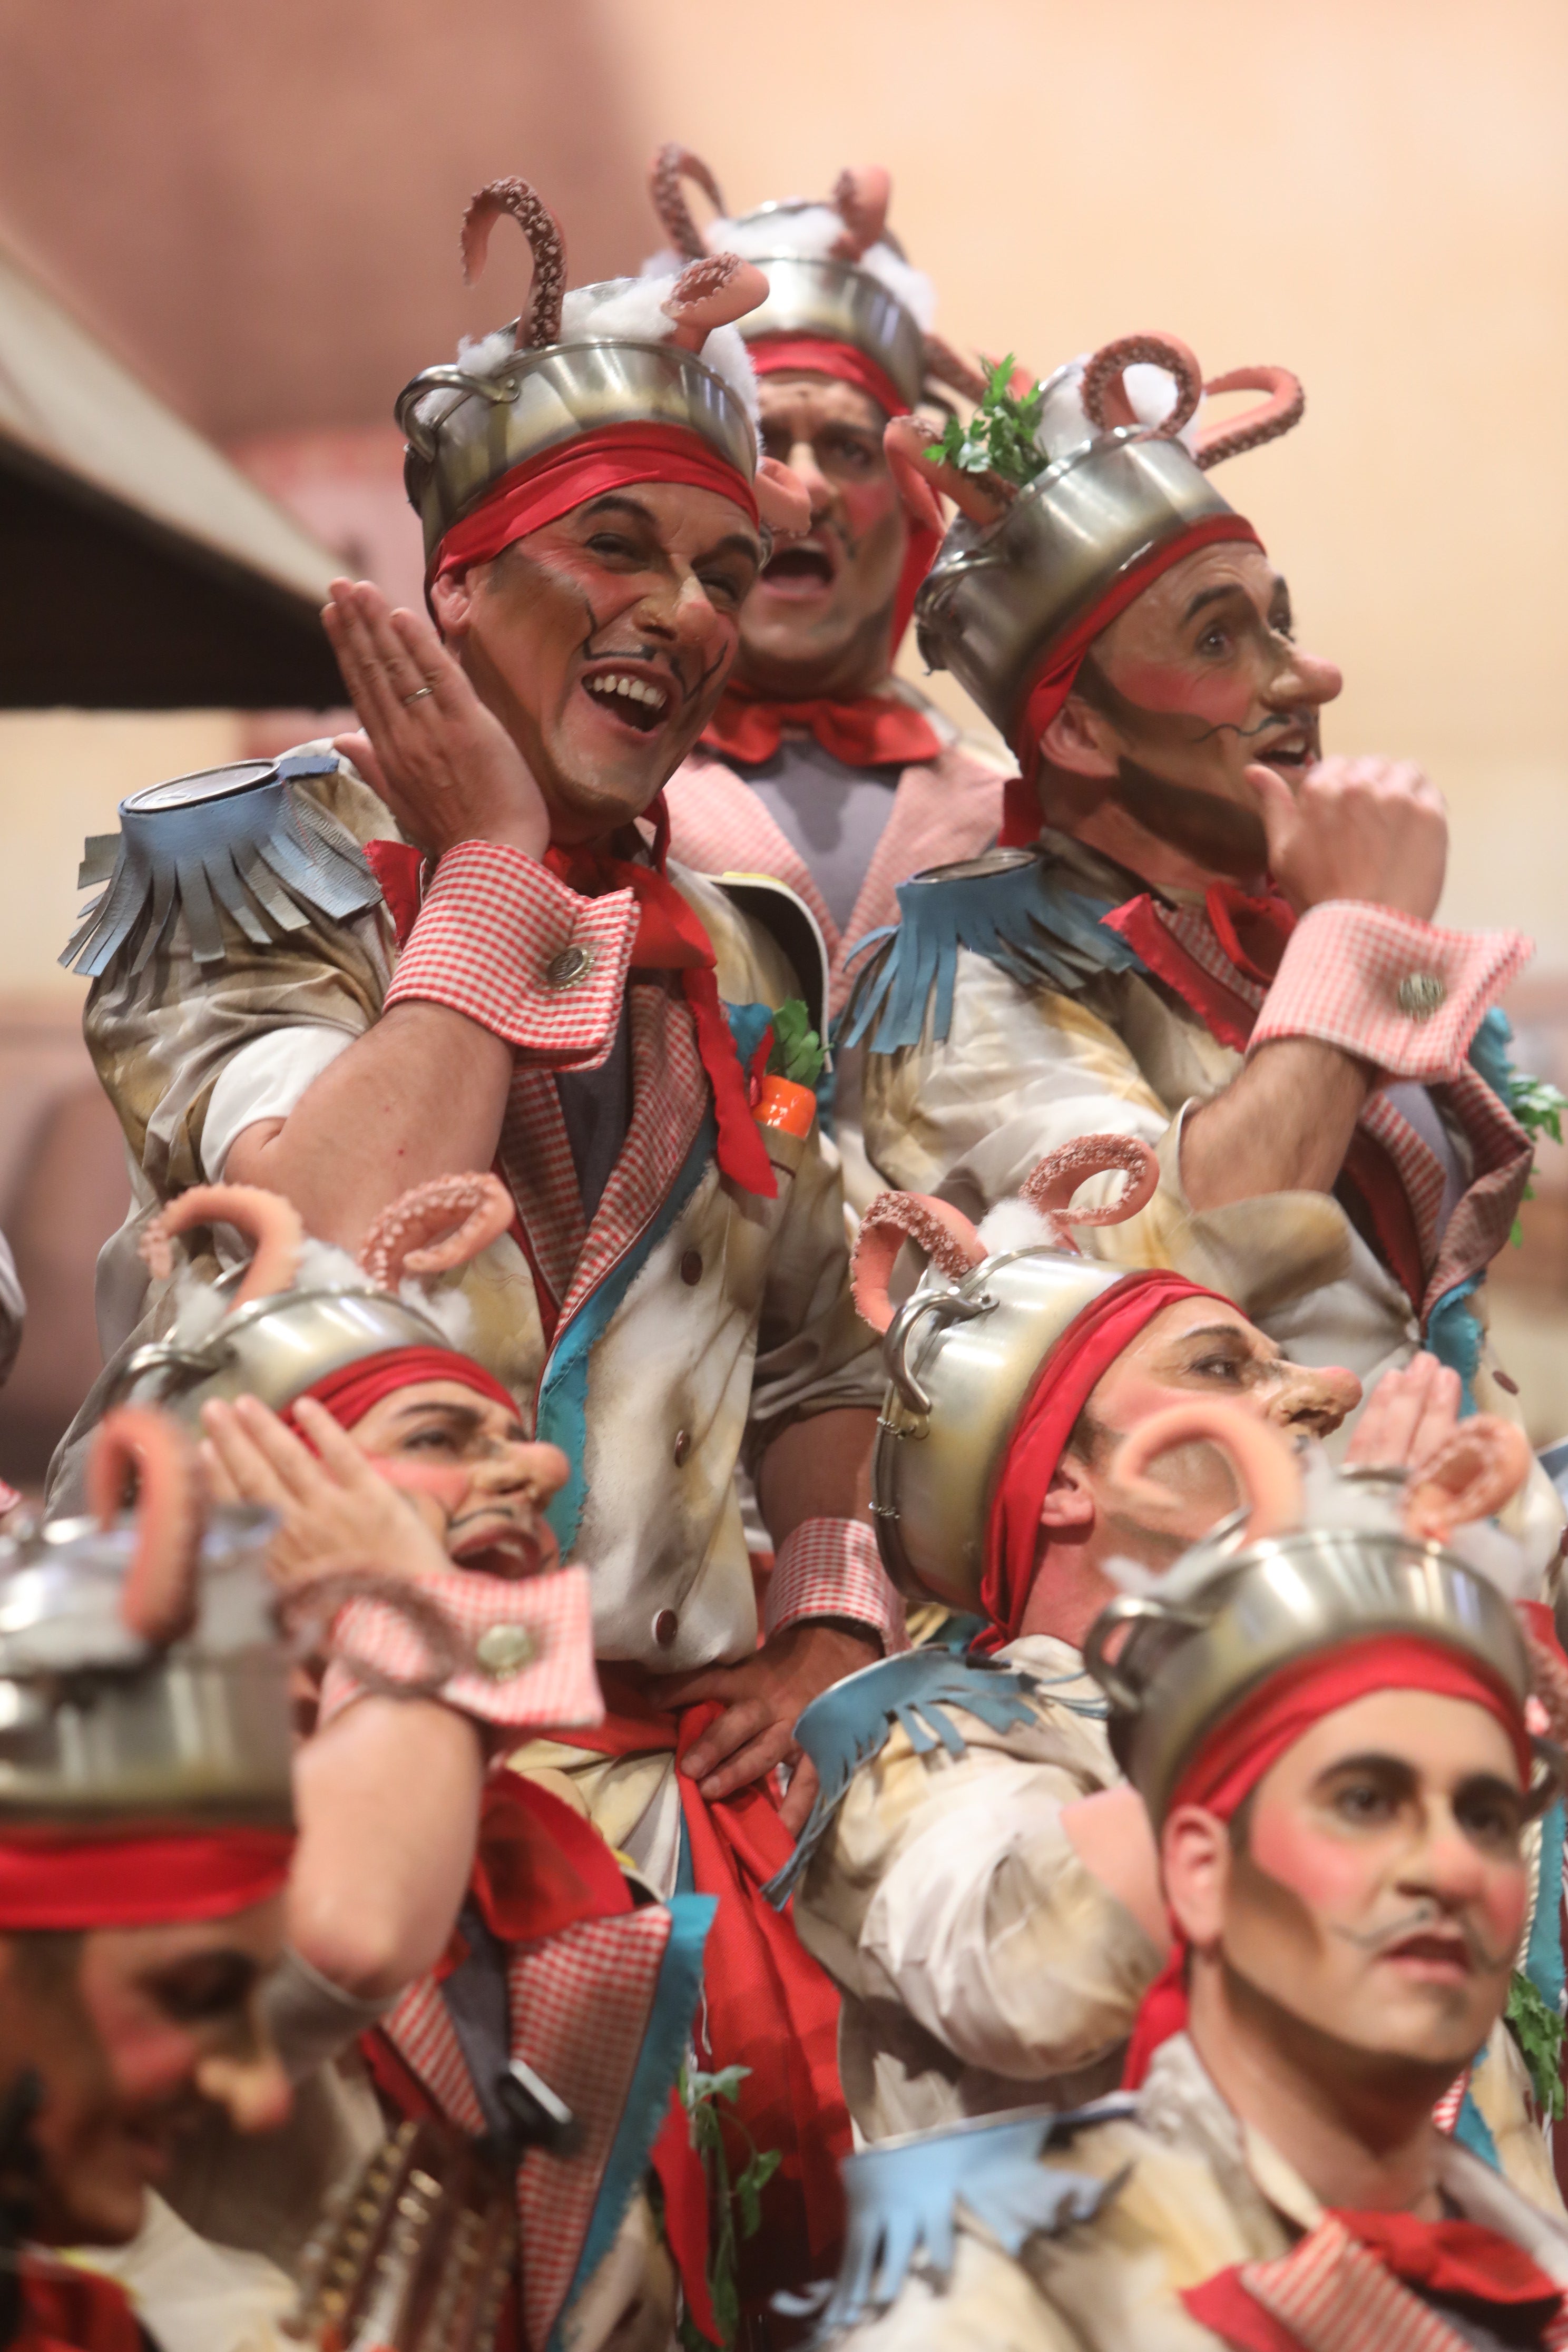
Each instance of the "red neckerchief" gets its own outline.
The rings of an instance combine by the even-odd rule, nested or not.
[[[1420,2293],[1453,2299],[1482,2318],[1505,2312],[1514,2323],[1535,2329],[1539,2342],[1554,2347],[1563,2340],[1564,2292],[1522,2248],[1490,2228],[1462,2219],[1426,2221],[1407,2213],[1332,2210],[1319,2231],[1333,2237],[1342,2262],[1348,2251],[1337,2233],[1341,2229],[1394,2278]],[[1278,2300],[1269,2273],[1287,2274],[1310,2254],[1320,2234],[1315,2231],[1279,2262],[1236,2264],[1181,2295],[1190,2315],[1237,2352],[1297,2352],[1304,2338],[1269,2305]],[[1405,2339],[1384,2314],[1379,2320],[1379,2340],[1388,2352],[1404,2352]],[[1442,2317],[1423,2302],[1411,2321],[1425,2320],[1419,2340],[1427,2340],[1433,2325],[1443,2327]]]
[[[551,871],[582,895],[594,898],[618,889],[630,889],[638,905],[639,922],[631,959],[633,969],[675,971],[693,1018],[699,1051],[713,1095],[718,1131],[716,1160],[722,1173],[753,1196],[776,1197],[777,1182],[751,1107],[749,1083],[718,995],[715,951],[697,914],[668,878],[664,869],[670,827],[662,793],[654,804],[655,837],[649,865],[616,853],[608,843],[567,849],[551,845],[543,861]]]
[[[1253,1003],[1197,961],[1162,919],[1151,893],[1143,892],[1101,919],[1107,927],[1123,938],[1151,971],[1184,1001],[1219,1043],[1244,1053],[1258,1016]],[[1358,1196],[1384,1261],[1419,1314],[1424,1297],[1426,1275],[1414,1213],[1397,1171],[1382,1146],[1359,1126],[1352,1134],[1342,1170],[1342,1181]],[[1223,880],[1211,885],[1205,896],[1205,913],[1221,950],[1242,980],[1266,991],[1275,977],[1297,919],[1286,899],[1276,891],[1255,897]]]
[[[807,730],[824,750],[846,765],[857,768],[930,762],[940,755],[942,742],[926,716],[894,694],[867,694],[846,701],[825,698],[784,702],[754,697],[739,686],[730,686],[701,736],[704,746],[748,765],[759,764],[777,753],[784,726]]]
[[[10,2352],[148,2352],[149,2340],[140,2326],[122,2286],[100,2273],[68,2264],[47,2265],[42,2258],[25,2251],[18,2261],[21,2306],[16,2331],[9,2340]]]
[[[656,826],[652,865],[642,865],[602,844],[571,850],[550,847],[543,862],[552,872],[584,897],[629,888],[638,903],[639,921],[632,959],[633,969],[675,971],[694,1021],[699,1052],[714,1097],[718,1130],[717,1158],[721,1171],[745,1191],[763,1198],[776,1197],[777,1182],[751,1108],[750,1087],[718,995],[715,951],[698,916],[664,874],[669,824],[661,794],[652,810]],[[406,844],[372,840],[365,851],[395,925],[399,946],[405,945],[420,906],[424,854]]]

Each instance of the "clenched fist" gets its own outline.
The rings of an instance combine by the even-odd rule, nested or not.
[[[1443,888],[1447,845],[1447,814],[1442,797],[1413,763],[1369,758],[1327,758],[1310,770],[1297,789],[1267,764],[1253,764],[1246,774],[1258,793],[1268,841],[1269,872],[1298,913],[1331,899],[1364,899],[1428,920],[1436,911]]]

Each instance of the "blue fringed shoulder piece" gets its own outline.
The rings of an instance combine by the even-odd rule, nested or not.
[[[900,921],[889,932],[878,932],[855,944],[854,955],[886,939],[882,954],[865,971],[845,1017],[840,1043],[887,1054],[919,1042],[934,995],[934,1035],[943,1040],[950,1032],[958,951],[962,948],[988,959],[1021,985],[1074,993],[1100,972],[1145,968],[1132,949],[1100,921],[1117,903],[1066,888],[1052,878],[1044,856],[1032,851],[999,852],[967,864],[935,869],[899,886]]]
[[[289,789],[296,780],[332,773],[338,763],[331,751],[305,751],[272,763],[245,763],[137,793],[121,804],[121,832],[88,839],[79,877],[79,888],[107,881],[109,888],[87,909],[59,961],[91,979],[99,977],[151,910],[132,970],[139,972],[166,938],[176,915],[183,913],[197,964],[220,965],[226,955],[219,906],[227,912],[249,941],[265,948],[279,934],[305,929],[313,912],[339,921],[375,905],[382,894],[367,860],[353,836],[310,797]]]
[[[889,2308],[916,2268],[944,2286],[952,2273],[960,2206],[1013,2256],[1029,2237],[1089,2221],[1121,2185],[1125,2173],[1103,2180],[1040,2163],[1046,2149],[1087,2126],[1126,2119],[1136,2113],[1137,2100],[1121,2094],[1075,2111],[1034,2110],[999,2119],[988,2118],[863,2149],[842,2167],[847,2210],[845,2251],[839,2273],[826,2295],[812,2298],[819,2313],[814,2345],[825,2345],[839,2333]]]
[[[930,1754],[940,1746],[956,1760],[968,1752],[962,1733],[945,1710],[959,1708],[999,1732],[1037,1720],[1033,1700],[1052,1696],[1051,1685],[1031,1673],[931,1646],[901,1653],[854,1674],[820,1695],[801,1715],[795,1736],[819,1774],[818,1791],[791,1861],[761,1890],[771,1903],[782,1909],[846,1795],[856,1771],[881,1753],[895,1726],[904,1730],[917,1754]],[[1095,1699],[1064,1699],[1072,1711],[1104,1716],[1104,1703]]]

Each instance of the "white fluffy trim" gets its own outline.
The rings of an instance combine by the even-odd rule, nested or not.
[[[988,1255],[1029,1248],[1058,1246],[1053,1229],[1043,1213],[1021,1198],[1010,1198],[998,1202],[986,1214],[978,1226],[979,1237]]]
[[[826,204],[813,204],[797,212],[766,214],[712,222],[705,233],[710,251],[732,250],[752,260],[782,254],[806,259],[826,259],[845,227],[838,212]],[[879,240],[861,257],[857,265],[879,279],[912,315],[923,333],[931,330],[936,316],[936,295],[931,280],[900,257],[889,244]]]
[[[1090,354],[1086,352],[1058,369],[1049,380],[1037,437],[1053,461],[1091,438],[1091,429],[1081,403],[1081,383]],[[1174,405],[1176,395],[1173,381],[1161,367],[1140,362],[1128,369],[1123,381],[1131,406],[1141,424],[1152,426],[1161,424]],[[1201,397],[1197,410],[1177,437],[1189,451],[1194,451],[1204,407]]]
[[[663,309],[677,273],[668,268],[657,276],[618,278],[569,291],[563,299],[561,341],[618,340],[660,342],[668,338],[672,323]],[[707,339],[700,356],[730,385],[754,424],[759,415],[755,377],[743,339],[734,325],[720,328]],[[458,346],[458,363],[471,373],[483,376],[500,374],[514,356],[511,330],[502,327],[478,340],[464,339]],[[450,405],[451,394],[444,392],[426,394],[419,411],[431,402],[438,417]]]

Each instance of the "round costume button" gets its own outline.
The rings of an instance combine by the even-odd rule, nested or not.
[[[655,1641],[662,1648],[669,1648],[675,1641],[679,1629],[679,1620],[677,1612],[673,1609],[666,1608],[658,1612],[654,1620],[652,1631]]]
[[[479,1637],[475,1646],[476,1661],[484,1674],[497,1681],[510,1678],[533,1660],[536,1651],[534,1637],[528,1628],[521,1624],[502,1622],[490,1626]]]
[[[1418,972],[1404,976],[1397,984],[1396,996],[1400,1010],[1413,1020],[1419,1022],[1430,1018],[1446,1001],[1447,990],[1445,982],[1436,973]]]
[[[681,1467],[689,1457],[692,1443],[689,1432],[682,1430],[677,1433],[672,1452],[673,1462],[676,1467]]]
[[[689,1286],[695,1286],[700,1280],[703,1269],[703,1261],[700,1252],[694,1248],[689,1248],[683,1253],[679,1264],[679,1273],[682,1283]]]
[[[562,950],[552,958],[545,968],[544,978],[547,986],[553,990],[563,990],[574,986],[585,977],[593,967],[594,958],[592,951],[582,943],[574,943]]]

